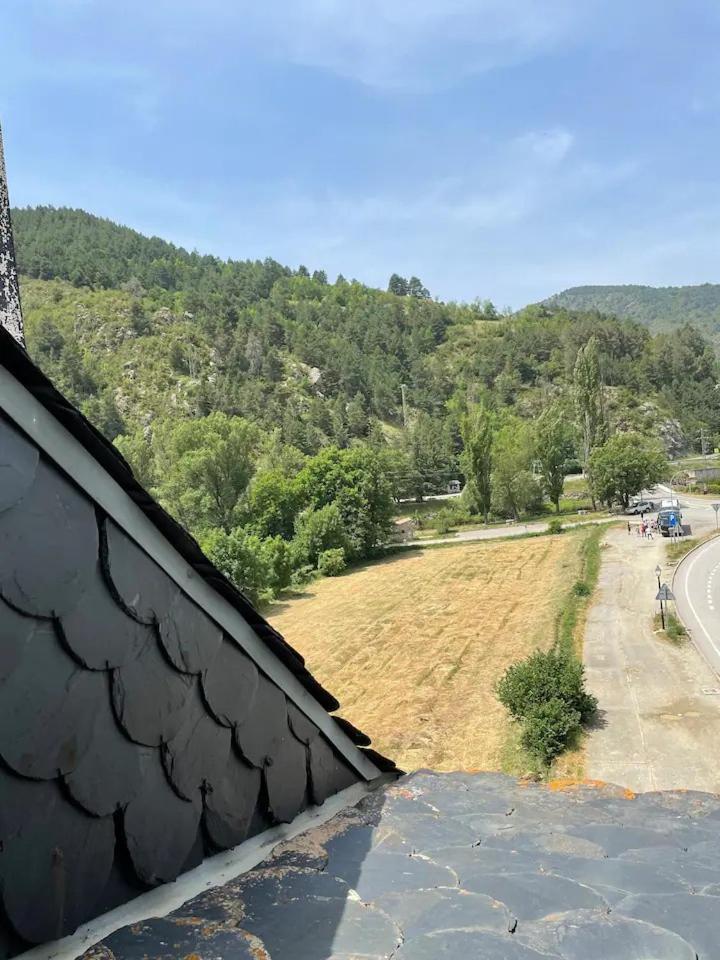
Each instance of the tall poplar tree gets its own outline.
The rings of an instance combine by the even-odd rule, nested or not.
[[[491,506],[493,458],[492,453],[494,435],[494,426],[492,414],[483,403],[473,407],[461,417],[460,426],[464,448],[461,457],[461,464],[466,477],[466,488],[476,507],[482,514],[487,524]]]
[[[579,348],[573,374],[573,392],[577,422],[582,440],[582,456],[584,473],[588,474],[589,461],[593,448],[604,442],[607,437],[607,426],[605,416],[603,398],[603,388],[600,368],[598,342],[596,337],[592,336],[584,346]]]

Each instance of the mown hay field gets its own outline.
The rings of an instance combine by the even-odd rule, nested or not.
[[[275,607],[270,613],[271,622],[306,659],[309,668],[341,702],[341,714],[372,737],[374,746],[407,770],[425,767],[441,770],[501,769],[510,724],[494,693],[495,683],[510,663],[553,643],[556,615],[581,570],[581,546],[586,530],[554,536],[462,545],[400,554],[334,579],[323,579],[311,585],[305,595]]]

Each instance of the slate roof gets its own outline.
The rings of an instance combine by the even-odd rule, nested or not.
[[[474,960],[716,960],[720,955],[720,797],[690,792],[633,794],[608,785],[567,786],[562,789],[524,783],[496,774],[441,774],[419,771],[370,796],[321,827],[277,848],[272,856],[254,870],[187,902],[172,914],[121,929],[84,954],[82,960],[169,960],[189,956],[219,960],[436,960],[441,957]]]
[[[117,451],[53,388],[10,335],[0,329],[0,365],[25,387],[84,447],[114,479],[193,568],[242,615],[244,634],[232,635],[198,604],[4,412],[0,395],[0,958],[14,955],[28,946],[70,934],[79,924],[197,865],[205,856],[236,845],[278,823],[291,822],[302,810],[379,771],[368,760],[393,768],[367,747],[370,739],[340,717],[329,723],[307,692],[327,710],[338,702],[313,679],[300,657],[201,553],[198,546],[139,486]],[[279,659],[304,686],[294,701],[283,689],[273,658]],[[274,679],[253,660],[246,623],[274,656],[261,662]],[[355,743],[339,748],[345,734]]]

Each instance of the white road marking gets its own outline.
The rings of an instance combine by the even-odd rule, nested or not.
[[[694,616],[715,652],[720,656],[720,650],[700,618],[690,596],[689,588],[690,576],[692,570],[699,557],[706,551],[699,551],[692,559],[685,575],[685,582],[684,587],[689,606]]]

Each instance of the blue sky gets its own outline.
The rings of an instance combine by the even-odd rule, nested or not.
[[[75,205],[204,252],[239,258],[267,256],[384,286],[391,271],[417,276],[442,299],[486,298],[516,308],[574,284],[635,282],[662,285],[720,281],[720,4],[712,0],[263,0],[4,0],[2,7],[0,107],[12,201],[18,204]]]

